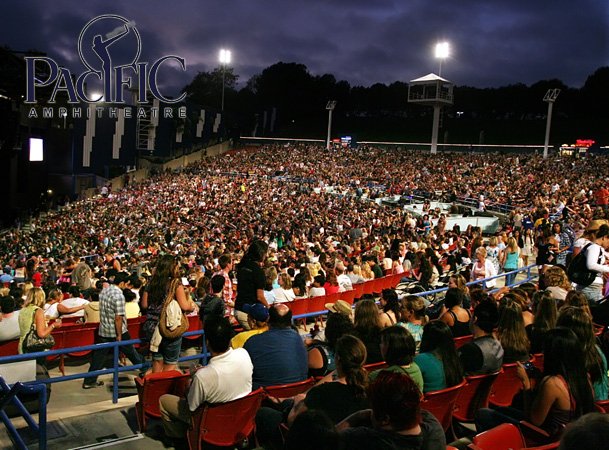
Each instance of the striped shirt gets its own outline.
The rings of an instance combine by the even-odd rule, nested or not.
[[[101,292],[99,296],[100,323],[99,328],[99,335],[108,338],[117,338],[115,320],[116,316],[123,316],[122,327],[122,335],[127,331],[127,325],[125,317],[125,299],[121,289],[114,285],[110,285]]]

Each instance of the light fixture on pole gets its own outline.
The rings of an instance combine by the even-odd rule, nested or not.
[[[449,56],[449,43],[447,42],[443,42],[436,44],[435,55],[439,60],[439,71],[438,75],[441,76],[442,65],[442,61]]]
[[[548,109],[545,138],[543,154],[543,158],[547,159],[548,154],[549,142],[553,105],[561,90],[559,89],[549,89],[546,93],[544,97],[543,101],[548,103]]]
[[[223,67],[222,78],[222,96],[221,107],[222,113],[224,110],[224,101],[225,81],[225,77],[226,65],[231,62],[231,50],[220,49],[219,60]]]
[[[328,127],[327,140],[326,147],[329,151],[330,147],[331,130],[332,116],[332,112],[335,108],[337,101],[328,101],[326,108],[329,112]]]

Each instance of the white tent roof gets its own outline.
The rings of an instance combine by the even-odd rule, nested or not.
[[[410,81],[410,83],[421,83],[428,82],[439,81],[447,83],[451,83],[450,81],[443,78],[433,73],[424,76]]]

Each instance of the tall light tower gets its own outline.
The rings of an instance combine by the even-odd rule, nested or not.
[[[547,159],[548,154],[549,140],[550,134],[553,105],[561,90],[559,89],[549,89],[545,95],[543,101],[548,103],[548,108],[546,130],[543,155],[543,159]]]
[[[332,112],[335,108],[337,101],[328,101],[326,108],[329,112],[328,127],[327,140],[326,147],[328,151],[330,148],[331,129],[332,117]]]
[[[226,65],[231,62],[231,50],[220,49],[219,60],[222,65],[223,69],[222,76],[223,74],[222,83],[222,94],[221,109],[224,113],[224,104],[225,82],[225,77]]]
[[[443,42],[436,44],[435,55],[439,60],[439,70],[438,75],[441,76],[442,64],[443,60],[449,56],[449,43],[447,42]]]

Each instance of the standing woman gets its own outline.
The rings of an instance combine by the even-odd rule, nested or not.
[[[500,262],[503,256],[502,251],[498,245],[498,240],[496,236],[492,236],[489,241],[489,245],[486,248],[487,254],[487,258],[491,261],[495,268],[496,274],[500,273]]]
[[[609,265],[605,265],[605,250],[609,249],[609,225],[602,225],[595,234],[590,243],[583,247],[581,251],[586,251],[586,265],[588,270],[596,274],[594,281],[588,286],[576,284],[576,290],[584,294],[591,305],[596,304],[603,296],[603,274],[609,273]]]
[[[254,240],[250,245],[243,257],[237,266],[237,295],[235,301],[235,317],[246,332],[251,329],[247,320],[247,315],[242,309],[244,304],[252,304],[260,303],[268,308],[269,306],[264,294],[265,285],[266,285],[265,273],[261,267],[266,257],[268,250],[268,246],[263,240]]]
[[[519,248],[516,241],[515,237],[509,237],[507,243],[507,247],[503,252],[502,265],[505,272],[510,272],[516,270],[518,267],[518,260],[520,256],[519,252]],[[510,274],[506,276],[506,286],[512,285],[515,280],[516,274]]]
[[[523,263],[524,267],[528,266],[528,262],[529,257],[533,255],[533,251],[534,243],[532,234],[532,230],[529,228],[524,232],[524,236],[522,238],[522,245],[518,244],[522,249],[521,256],[522,254]]]
[[[180,267],[178,259],[171,255],[163,255],[158,259],[156,267],[152,276],[142,297],[141,304],[142,309],[147,309],[146,321],[144,327],[148,338],[151,339],[158,325],[165,302],[171,289],[175,289],[175,299],[184,313],[188,314],[196,309],[196,305],[188,298],[180,281]],[[164,372],[174,370],[178,362],[182,339],[181,335],[176,338],[169,338],[163,337],[158,348],[158,352],[152,352],[153,363],[152,373]]]
[[[23,347],[24,339],[31,329],[33,323],[35,331],[39,338],[43,338],[51,334],[54,329],[61,327],[61,319],[58,319],[52,324],[48,326],[45,320],[43,308],[45,304],[46,296],[42,288],[38,287],[34,287],[29,290],[25,301],[25,305],[19,314],[18,320],[20,331],[20,336],[18,350],[19,354],[29,353]],[[36,360],[38,365],[46,367],[46,357],[41,357]]]

